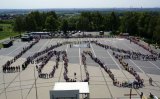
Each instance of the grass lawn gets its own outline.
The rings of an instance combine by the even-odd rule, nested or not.
[[[13,36],[15,36],[19,34],[19,33],[13,31],[13,28],[11,24],[0,24],[0,27],[4,28],[3,29],[3,31],[0,31],[0,40],[3,39]]]
[[[0,44],[0,48],[2,48],[3,47],[1,43]]]

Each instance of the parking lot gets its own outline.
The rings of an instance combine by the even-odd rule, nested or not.
[[[38,78],[38,74],[35,70],[35,64],[30,64],[26,70],[20,72],[14,73],[3,73],[1,68],[0,71],[0,99],[36,99],[35,82],[35,78],[36,80],[38,96],[38,99],[49,99],[49,92],[54,86],[54,82],[61,82],[65,81],[63,75],[64,69],[62,59],[60,61],[59,68],[56,70],[54,78],[46,79]],[[114,58],[111,50],[106,50],[92,43],[90,48],[82,47],[78,47],[74,46],[70,48],[69,44],[64,45],[55,49],[56,50],[66,50],[69,58],[68,75],[70,78],[74,78],[74,72],[76,72],[77,80],[79,81],[85,78],[84,67],[81,62],[81,53],[84,51],[90,51],[97,57],[103,61],[111,70],[115,76],[119,81],[133,81],[134,77],[126,71],[124,69],[121,65],[118,60]],[[129,96],[124,96],[124,94],[129,94],[130,88],[122,88],[114,86],[111,80],[106,72],[96,63],[87,56],[87,61],[86,59],[87,67],[90,77],[89,87],[90,93],[90,98],[98,99],[103,98],[103,99],[110,98],[114,98],[118,97],[124,99],[128,99]],[[82,41],[87,40],[89,41],[96,40],[101,43],[123,49],[139,52],[146,54],[150,54],[150,53],[137,45],[125,39],[121,38],[71,38],[69,39],[58,38],[54,39],[42,39],[35,45],[18,59],[15,63],[12,64],[13,66],[22,65],[22,64],[28,56],[30,56],[39,51],[41,51],[47,47],[54,45],[61,42],[70,41]],[[138,89],[133,89],[133,93],[138,95],[132,97],[137,98],[142,91],[147,97],[150,92],[159,97],[160,97],[160,60],[154,61],[145,61],[133,60],[129,59],[124,61],[130,64],[129,66],[133,67],[144,80],[145,87]],[[13,58],[13,56],[17,55],[25,46],[29,45],[29,42],[21,42],[20,40],[16,40],[11,48],[0,49],[0,62],[1,66],[8,60]],[[52,65],[55,64],[55,58],[53,57],[47,64],[42,71],[47,72],[51,71]],[[152,77],[154,86],[149,85],[149,80],[148,82],[149,77]],[[34,77],[34,73],[36,73],[35,75]]]

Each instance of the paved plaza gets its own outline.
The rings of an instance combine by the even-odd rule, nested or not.
[[[38,99],[50,99],[49,92],[54,86],[54,82],[65,82],[63,75],[64,69],[62,59],[60,59],[60,63],[58,68],[55,72],[54,78],[47,79],[39,78],[38,73],[35,69],[35,64],[30,64],[24,71],[13,73],[3,73],[2,69],[2,65],[6,63],[7,60],[11,59],[21,51],[24,47],[29,45],[29,42],[22,42],[19,40],[15,40],[12,47],[0,49],[0,67],[1,65],[0,74],[0,99],[36,99],[35,79],[36,79],[37,91],[38,95]],[[119,81],[133,81],[135,78],[131,74],[124,70],[124,69],[116,58],[112,54],[112,50],[107,50],[92,43],[91,42],[90,48],[74,46],[70,48],[69,44],[64,45],[54,49],[58,51],[66,50],[68,55],[69,60],[68,69],[68,75],[70,78],[74,78],[74,72],[76,72],[77,81],[85,79],[86,75],[84,69],[84,67],[81,62],[81,53],[84,51],[90,51],[97,57],[103,61],[111,70],[115,76]],[[129,96],[124,96],[124,94],[129,94],[130,88],[126,88],[118,87],[114,86],[112,81],[106,72],[96,63],[88,56],[86,56],[87,69],[89,73],[90,79],[89,83],[90,97],[92,99],[109,99],[117,97],[121,99],[129,99]],[[10,66],[15,66],[20,65],[24,62],[27,57],[32,55],[37,52],[44,50],[48,46],[55,45],[55,44],[67,41],[79,41],[90,40],[88,41],[96,40],[101,43],[107,45],[123,49],[139,52],[146,54],[151,54],[141,47],[133,43],[130,43],[130,41],[122,38],[71,38],[67,39],[59,38],[53,39],[42,39],[35,45],[24,54],[15,62]],[[151,91],[156,96],[160,97],[160,60],[154,61],[149,61],[135,60],[128,59],[124,60],[129,64],[129,66],[133,67],[144,80],[145,87],[137,89],[132,89],[132,93],[138,95],[131,96],[138,99],[141,92],[143,92],[147,97]],[[52,57],[48,63],[47,63],[43,69],[43,72],[49,73],[51,71],[52,67],[55,63],[55,57]],[[149,84],[149,77],[153,78],[153,86]],[[35,77],[34,75],[35,72]]]

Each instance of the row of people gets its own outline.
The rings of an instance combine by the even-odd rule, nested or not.
[[[75,79],[73,79],[69,78],[67,74],[68,74],[68,64],[69,60],[68,60],[66,51],[61,52],[63,53],[62,57],[64,64],[64,71],[63,76],[64,74],[64,80],[65,78],[66,82],[76,82],[76,73],[74,73]],[[83,80],[80,81],[84,82],[89,82],[89,75],[86,64],[86,58],[82,52],[82,63],[83,63],[86,75],[86,78]]]
[[[73,80],[69,78],[67,74],[68,74],[68,61],[69,61],[67,57],[67,52],[65,51],[62,52],[62,57],[64,65],[64,71],[63,75],[65,80],[67,81],[65,82],[69,82],[73,81]]]
[[[46,58],[42,60],[41,64],[40,64],[38,69],[38,73],[42,73],[42,70],[43,68],[48,62],[55,54],[54,55],[54,51],[50,51],[46,54],[45,58],[46,56]]]
[[[151,49],[150,45],[148,46],[146,46],[139,42],[140,41],[134,38],[136,37],[128,37],[127,39],[131,41],[129,42],[132,42],[138,45],[144,49],[150,52],[150,53],[158,56],[159,59],[160,57],[160,53],[158,53],[155,51]]]
[[[52,70],[49,74],[47,73],[42,73],[42,70],[39,70],[39,67],[37,65],[37,71],[41,71],[39,73],[39,77],[42,78],[53,78],[55,73],[56,69],[58,69],[58,67],[60,59],[60,52],[58,52],[56,51],[57,54],[55,54],[56,56],[56,65],[54,65]]]
[[[99,59],[93,56],[93,54],[89,51],[85,51],[84,53],[89,55],[93,61],[94,61],[100,65],[101,67],[102,68],[103,68],[112,80],[113,81],[113,85],[114,85],[118,87],[129,87],[140,88],[142,86],[143,82],[138,81],[140,82],[137,81],[138,76],[135,81],[131,82],[121,82],[116,79],[114,75],[111,71],[107,66],[108,65],[106,65]]]
[[[122,49],[107,45],[100,43],[96,41],[93,41],[91,42],[97,45],[106,49],[109,49],[116,52],[127,54],[127,58],[132,58],[138,60],[138,59],[141,60],[139,59],[144,60],[151,60],[155,61],[159,58],[157,56],[152,54],[150,55],[146,54],[148,55],[143,54],[139,52],[129,51],[131,50],[126,50]]]
[[[64,64],[64,71],[63,75],[66,82],[77,82],[76,77],[76,73],[74,73],[75,79],[69,78],[67,74],[68,74],[68,63],[69,61],[67,56],[67,52],[65,51],[63,51],[62,54],[63,54],[62,57]]]
[[[45,73],[39,72],[38,76],[39,74],[39,78],[43,78],[47,79],[55,77],[54,76],[54,74],[56,70],[56,66],[54,64],[52,71],[48,74],[49,73]]]
[[[30,49],[37,43],[39,42],[39,39],[37,39],[28,46],[23,48],[23,50],[17,55],[12,59],[7,61],[7,62],[2,66],[4,70],[5,67],[8,67],[18,59],[26,52]]]
[[[155,55],[140,55],[142,56],[135,54],[132,55],[128,54],[116,54],[116,56],[114,52],[113,51],[113,56],[114,54],[116,58],[120,56],[124,58],[122,59],[130,59],[137,60],[150,61],[156,61],[157,59],[157,58],[153,56]]]
[[[89,73],[87,69],[86,62],[86,55],[85,57],[84,53],[81,54],[82,58],[82,64],[84,65],[84,69],[86,74],[86,78],[83,80],[81,81],[88,82],[89,82],[90,77],[89,79]]]
[[[10,66],[8,67],[4,67],[3,70],[4,73],[9,73],[20,72],[20,66]]]
[[[144,79],[141,79],[139,75],[133,68],[128,65],[129,64],[124,61],[123,60],[123,56],[118,55],[113,52],[114,54],[112,55],[114,55],[116,59],[118,59],[123,68],[135,77],[136,80],[133,82],[136,87],[134,88],[139,88],[144,86],[144,84],[142,83],[144,83],[143,80]]]
[[[62,43],[57,43],[56,45],[52,45],[49,47],[45,47],[47,48],[43,50],[36,53],[32,56],[27,57],[26,61],[22,64],[22,70],[25,70],[27,67],[31,62],[32,61],[42,55],[54,49],[63,45],[64,44],[66,44],[66,42]],[[56,51],[53,51],[54,54],[56,54]]]

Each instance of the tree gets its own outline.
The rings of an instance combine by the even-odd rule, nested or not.
[[[105,26],[104,29],[106,31],[111,31],[110,18],[109,14],[105,15],[104,18],[103,25]]]
[[[57,14],[53,11],[49,11],[51,12],[47,12],[46,15],[48,16],[52,16],[56,19],[58,19],[58,18]]]
[[[0,27],[0,31],[3,31],[3,27],[1,25]]]
[[[84,17],[85,16],[80,16],[79,20],[78,21],[78,29],[82,31],[84,31],[88,29],[89,27],[89,22],[88,18]]]
[[[67,37],[68,26],[69,28],[68,23],[68,22],[65,18],[62,22],[61,29],[64,33]]]
[[[51,31],[52,32],[56,31],[58,27],[58,23],[55,18],[51,15],[47,17],[45,22],[45,26],[47,30],[47,31]]]
[[[160,16],[157,20],[157,26],[156,24],[155,29],[153,33],[153,38],[154,38],[156,42],[160,43],[159,39],[160,41]]]
[[[28,31],[37,31],[37,26],[35,18],[30,14],[27,16],[26,15],[25,22],[25,29]]]
[[[21,35],[21,32],[25,30],[24,28],[25,26],[24,25],[24,21],[22,17],[20,16],[16,17],[16,18],[14,22],[14,28],[13,26],[14,31],[16,31],[20,33]]]
[[[148,29],[150,18],[150,14],[146,12],[145,13],[141,13],[138,20],[137,24],[138,26],[138,31],[140,35],[140,36],[147,37],[149,36],[146,34]]]
[[[42,14],[38,11],[34,11],[36,12],[31,12],[30,14],[35,21],[36,25],[36,30],[38,31],[42,31],[43,29],[43,25]]]
[[[138,33],[137,21],[138,23],[137,19],[138,17],[136,13],[132,12],[128,12],[125,14],[124,15],[121,19],[121,23],[120,28],[121,32],[125,32],[130,34],[131,35],[136,35],[137,31]]]
[[[119,19],[117,15],[116,17],[116,15],[113,11],[110,15],[109,19],[109,23],[111,27],[111,31],[114,32],[117,30],[118,30],[119,24]]]
[[[76,16],[71,16],[73,17],[68,18],[68,27],[69,25],[68,29],[71,31],[77,30],[77,25],[78,21],[77,23],[78,19]]]

